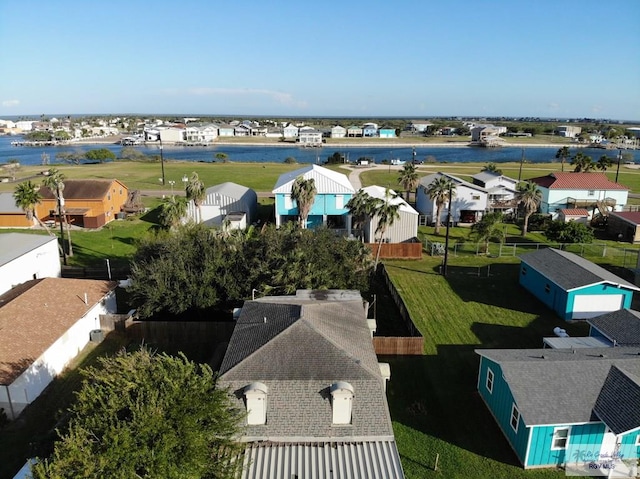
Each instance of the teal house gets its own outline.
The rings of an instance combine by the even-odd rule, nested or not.
[[[575,254],[552,248],[544,248],[520,256],[521,262],[519,276],[520,284],[561,317],[566,320],[585,319],[626,308],[630,308],[634,291],[640,291],[638,287],[601,267]]]
[[[611,348],[488,350],[476,350],[480,360],[477,390],[524,468],[554,467],[561,466],[584,472],[598,468],[606,468],[608,457],[620,457],[624,463],[615,464],[619,473],[627,466],[631,472],[640,452],[640,348],[619,347]]]
[[[306,180],[313,179],[317,192],[305,226],[311,228],[324,225],[332,229],[341,231],[347,234],[351,233],[351,224],[349,211],[346,205],[350,199],[356,192],[346,175],[331,170],[317,165],[310,165],[284,174],[280,176],[272,192],[275,194],[275,220],[278,227],[289,221],[297,221],[299,212],[296,202],[291,196],[292,187],[297,177],[301,176]]]

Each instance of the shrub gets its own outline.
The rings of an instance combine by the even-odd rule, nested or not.
[[[591,243],[594,239],[594,233],[592,228],[582,223],[574,221],[566,223],[559,221],[552,221],[546,230],[545,235],[548,240],[564,243]]]

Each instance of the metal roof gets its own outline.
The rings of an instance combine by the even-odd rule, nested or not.
[[[20,207],[16,206],[15,202],[15,198],[13,197],[13,193],[7,192],[3,193],[0,193],[0,213],[20,213],[24,214],[24,211]]]
[[[400,479],[404,477],[396,444],[394,440],[368,440],[353,442],[276,443],[269,442],[251,443],[245,449],[241,479],[290,479],[295,478],[308,479]]]
[[[44,245],[50,242],[57,242],[57,238],[48,235],[38,234],[14,233],[2,233],[0,236],[0,266],[4,265],[26,254],[31,251]]]
[[[581,172],[555,172],[548,175],[540,177],[532,178],[527,180],[538,184],[538,186],[550,189],[567,189],[590,190],[630,190],[626,186],[613,182],[603,173],[589,172],[585,173]]]
[[[612,347],[611,343],[600,338],[594,337],[547,337],[543,339],[543,343],[551,348],[556,349],[588,348],[595,348]]]
[[[475,184],[468,182],[457,177],[446,173],[441,172],[437,172],[423,177],[420,180],[420,185],[427,187],[436,179],[440,177],[444,177],[450,179],[454,184],[454,186],[462,186],[485,193],[488,193],[487,189]]]
[[[220,194],[232,198],[237,199],[242,199],[245,195],[250,194],[251,198],[257,198],[255,191],[247,187],[231,182],[225,182],[208,188],[207,187],[206,192],[207,196],[213,194]]]
[[[355,193],[355,190],[348,179],[346,175],[334,171],[317,165],[311,165],[283,174],[279,177],[272,192],[275,193],[290,193],[292,188],[293,183],[298,176],[303,176],[304,179],[314,179],[317,194],[325,194],[334,193],[338,194],[349,193]]]
[[[393,190],[389,190],[390,196],[389,200],[389,204],[395,205],[399,205],[399,210],[402,211],[413,214],[418,215],[418,212],[413,208],[400,196]],[[380,199],[386,201],[386,188],[377,185],[373,185],[362,189],[365,192],[371,197]]]

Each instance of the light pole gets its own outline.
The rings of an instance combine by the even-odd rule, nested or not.
[[[616,173],[615,180],[616,184],[618,182],[618,178],[619,172],[622,156],[622,151],[620,148],[617,157],[617,168]]]
[[[162,141],[160,135],[159,136],[159,140],[160,144],[159,148],[160,150],[161,168],[162,174],[162,178],[161,178],[163,187],[165,184],[165,174],[164,167],[163,150],[163,146]]]

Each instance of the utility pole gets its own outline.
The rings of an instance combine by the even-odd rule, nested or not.
[[[164,165],[163,152],[163,148],[162,141],[160,136],[159,134],[160,148],[161,170],[162,172],[162,185],[165,186],[165,174]]]
[[[616,173],[615,180],[616,184],[618,182],[618,178],[619,172],[622,156],[622,151],[620,148],[617,157],[617,168]]]
[[[524,148],[522,148],[522,152],[519,170],[518,178],[518,182],[520,182],[521,181],[522,169],[525,158]]]
[[[64,237],[63,213],[64,205],[64,199],[61,192],[59,182],[56,185],[58,205],[58,209],[60,226],[61,236],[61,240],[63,259],[63,263],[66,267],[67,263],[67,254],[65,246]]]
[[[447,219],[445,241],[445,247],[443,269],[442,273],[445,278],[447,276],[448,256],[449,240],[449,236],[451,217],[452,192],[453,185],[450,181],[449,187],[449,191],[448,195],[449,197],[448,204]]]

